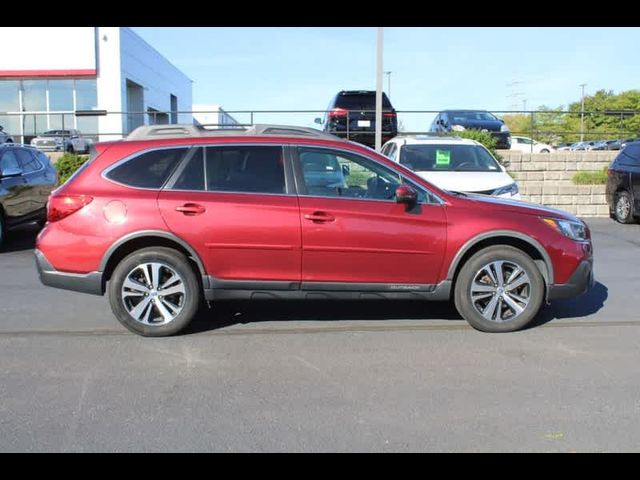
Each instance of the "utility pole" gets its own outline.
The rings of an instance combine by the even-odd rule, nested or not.
[[[377,27],[377,38],[376,61],[376,101],[375,124],[375,149],[379,151],[381,147],[382,139],[382,86],[383,78],[382,80],[383,64],[383,27]]]
[[[581,103],[581,131],[580,142],[584,141],[584,89],[587,84],[579,84],[582,88]]]
[[[391,99],[391,94],[390,77],[392,71],[386,71],[383,73],[387,75],[388,89],[388,98]]]

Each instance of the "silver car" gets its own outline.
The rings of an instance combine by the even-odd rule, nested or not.
[[[57,129],[47,131],[31,140],[31,145],[43,151],[63,151],[73,153],[87,153],[93,141],[89,138],[83,137],[81,133],[75,129]]]

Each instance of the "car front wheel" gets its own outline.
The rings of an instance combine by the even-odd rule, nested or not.
[[[538,312],[544,298],[545,285],[541,274],[532,258],[520,250],[510,246],[500,245],[483,249],[472,256],[462,267],[457,278],[454,295],[456,308],[465,320],[476,329],[487,332],[511,332],[521,329],[531,322]]]
[[[117,265],[109,283],[109,299],[113,313],[126,328],[139,335],[156,337],[173,335],[183,329],[191,322],[199,307],[201,295],[200,287],[196,274],[183,254],[173,249],[161,247],[152,247],[139,250],[129,255]]]

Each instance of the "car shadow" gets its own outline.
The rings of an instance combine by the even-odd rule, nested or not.
[[[550,305],[544,305],[535,320],[525,328],[528,329],[543,325],[553,320],[559,320],[583,317],[591,315],[602,309],[608,297],[608,288],[600,282],[596,282],[594,286],[586,293],[578,297],[553,301]]]
[[[4,244],[0,248],[0,254],[12,252],[16,252],[26,250],[31,250],[35,248],[36,238],[41,229],[39,225],[35,223],[31,223],[10,229],[7,233]]]
[[[387,301],[381,300],[284,300],[280,301],[270,300],[255,300],[253,301],[222,301],[214,303],[211,308],[203,305],[194,320],[183,333],[185,335],[220,329],[234,325],[265,322],[314,321],[323,321],[327,322],[356,320],[365,321],[406,320],[462,320],[453,303],[445,302],[406,301],[398,300]]]
[[[235,325],[266,322],[313,321],[335,322],[340,321],[433,320],[462,320],[453,303],[449,302],[362,300],[345,301],[329,300],[299,300],[293,301],[255,300],[253,301],[222,301],[213,303],[211,307],[203,306],[189,326],[182,334],[186,335],[221,329]],[[582,296],[570,299],[557,300],[548,305],[543,305],[537,318],[524,329],[536,328],[554,320],[584,317],[597,312],[603,307],[608,295],[608,287],[597,281],[594,286]]]

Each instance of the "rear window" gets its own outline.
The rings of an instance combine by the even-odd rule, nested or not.
[[[351,110],[375,110],[375,99],[376,97],[375,92],[370,92],[366,93],[355,93],[339,94],[336,99],[335,107]],[[383,109],[392,109],[391,103],[383,91],[382,105]]]
[[[635,164],[640,163],[640,142],[633,143],[627,144],[625,148],[623,148],[619,156],[622,163],[631,163]]]
[[[132,187],[156,189],[161,187],[187,152],[188,148],[172,148],[145,152],[114,168],[105,174],[106,178]]]

